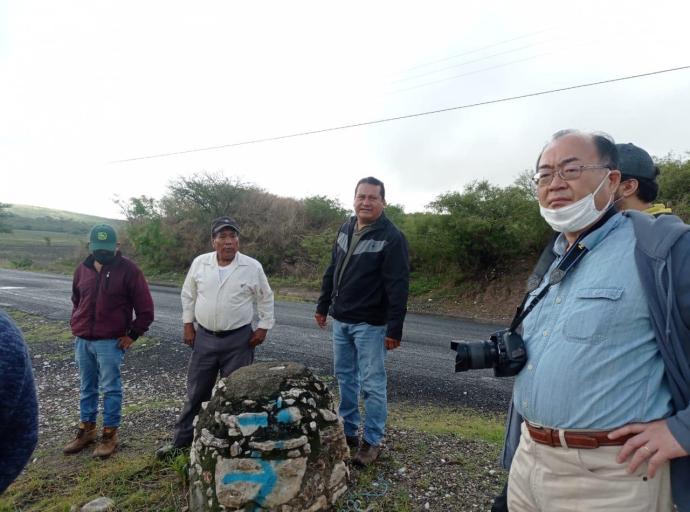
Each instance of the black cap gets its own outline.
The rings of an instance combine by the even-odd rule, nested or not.
[[[623,175],[635,178],[642,178],[654,181],[660,172],[650,155],[645,150],[630,143],[625,144],[616,144],[619,154],[619,165],[618,169]]]
[[[239,230],[237,226],[237,222],[233,218],[229,217],[219,217],[213,221],[211,229],[213,239],[223,228],[229,228],[239,234]]]

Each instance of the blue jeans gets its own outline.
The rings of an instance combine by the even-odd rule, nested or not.
[[[362,391],[365,410],[363,437],[369,444],[377,446],[381,443],[387,418],[387,378],[385,368],[386,349],[385,344],[386,326],[373,326],[366,323],[350,324],[333,320],[334,371],[338,381],[341,399],[339,414],[343,417],[345,434],[349,436],[357,435],[361,417],[358,406],[360,391]]]
[[[75,341],[75,360],[78,368],[81,381],[80,394],[80,418],[82,422],[95,423],[98,415],[99,387],[103,395],[103,426],[119,427],[121,418],[122,398],[122,392],[120,366],[126,350],[117,347],[118,339],[113,339],[90,341],[77,337]]]

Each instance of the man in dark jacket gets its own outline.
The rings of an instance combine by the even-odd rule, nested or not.
[[[120,366],[126,349],[147,331],[154,318],[153,301],[147,284],[141,271],[134,262],[122,256],[114,229],[106,225],[98,225],[91,230],[89,250],[93,252],[75,271],[73,284],[71,329],[75,337],[75,358],[81,379],[80,414],[80,423],[76,438],[62,450],[65,455],[76,454],[97,441],[96,419],[98,414],[99,388],[103,395],[103,433],[93,456],[105,459],[117,450],[118,438],[117,430],[121,419],[122,395]]]
[[[326,327],[328,312],[334,319],[333,331],[334,369],[339,385],[341,400],[339,411],[344,420],[344,428],[348,445],[359,446],[358,430],[361,418],[358,406],[361,390],[366,411],[361,445],[353,462],[362,466],[377,460],[387,417],[387,405],[385,359],[386,351],[400,346],[409,288],[409,248],[405,236],[386,216],[383,210],[386,204],[384,183],[369,176],[359,181],[355,191],[354,216],[340,228],[333,250],[331,262],[324,276],[315,318],[321,328]]]

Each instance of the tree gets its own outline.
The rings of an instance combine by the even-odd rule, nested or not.
[[[308,229],[322,230],[329,228],[337,228],[348,218],[350,211],[342,206],[337,199],[331,199],[325,196],[312,196],[301,200],[304,206],[305,218],[305,223]]]
[[[686,152],[685,157],[675,155],[671,153],[660,159],[656,159],[655,162],[660,169],[661,173],[658,178],[660,188],[658,200],[663,202],[668,206],[672,208],[673,212],[684,220],[685,223],[690,222],[690,152]]]
[[[12,229],[7,222],[7,220],[12,214],[7,211],[12,205],[8,204],[0,203],[0,233],[11,233]]]

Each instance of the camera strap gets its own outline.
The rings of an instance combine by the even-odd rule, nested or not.
[[[552,285],[560,283],[564,278],[569,270],[573,268],[588,251],[586,247],[580,243],[582,239],[602,226],[618,212],[613,207],[608,209],[602,217],[590,228],[581,234],[563,258],[559,264],[551,273],[547,284],[525,309],[525,306],[530,297],[530,293],[537,288],[556,257],[553,250],[558,234],[552,238],[542,254],[533,273],[528,280],[528,291],[521,304],[517,309],[515,316],[508,330],[514,333],[527,316],[542,299],[546,294]]]

